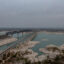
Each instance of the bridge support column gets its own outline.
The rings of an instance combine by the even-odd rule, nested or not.
[[[23,31],[22,33],[22,38],[23,36]]]
[[[17,37],[19,40],[19,33],[17,33]]]

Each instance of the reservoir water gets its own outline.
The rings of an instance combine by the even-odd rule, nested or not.
[[[35,38],[34,37],[33,41],[39,41],[40,43],[36,45],[31,49],[39,54],[38,55],[44,54],[38,50],[40,49],[38,48],[43,48],[50,44],[53,44],[59,46],[63,44],[64,44],[64,34],[60,34],[52,33],[40,32],[39,32]],[[0,50],[4,50],[9,47],[16,44],[17,43],[19,42],[16,41],[2,46],[0,46]],[[22,34],[19,34],[19,39],[17,36],[17,34],[16,34],[12,36],[18,38],[20,41],[23,37],[27,37],[31,34],[27,33],[29,34],[24,34],[22,37]],[[26,40],[28,38],[23,39]]]
[[[64,34],[60,34],[52,33],[41,32],[40,34],[39,32],[33,41],[39,41],[40,43],[36,45],[31,49],[36,52],[40,55],[43,53],[39,51],[39,48],[43,48],[50,44],[53,44],[59,46],[63,44],[64,44]]]

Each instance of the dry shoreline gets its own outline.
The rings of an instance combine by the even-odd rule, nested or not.
[[[39,56],[38,57],[38,53],[34,52],[32,49],[28,49],[33,47],[37,44],[39,44],[39,41],[29,41],[29,42],[22,44],[18,45],[20,46],[9,51],[11,52],[15,52],[13,53],[20,52],[24,58],[26,58],[32,62],[36,61],[34,62],[36,62],[40,61],[45,60],[46,56],[45,55]]]
[[[41,31],[37,33],[41,33],[52,34],[61,34],[59,35],[64,34],[64,32],[57,32],[45,31]]]
[[[13,42],[17,40],[16,38],[10,37],[12,38],[7,38],[0,41],[0,46]]]
[[[48,45],[44,48],[40,48],[39,51],[45,53],[46,54],[50,54],[59,55],[60,53],[60,51],[64,50],[64,44],[60,46],[52,45]],[[47,48],[47,46],[48,46],[48,47]]]

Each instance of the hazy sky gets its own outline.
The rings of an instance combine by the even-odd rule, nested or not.
[[[32,27],[35,28],[39,28],[37,27],[41,28],[39,27],[44,28],[49,28],[47,27],[54,28],[64,28],[64,0],[0,0],[0,27],[19,27],[23,28],[24,27],[29,28],[27,27],[32,28]]]

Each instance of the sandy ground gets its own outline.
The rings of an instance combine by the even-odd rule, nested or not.
[[[30,41],[27,43],[21,44],[19,48],[10,50],[16,52],[20,51],[23,55],[24,53],[23,57],[28,59],[29,60],[33,63],[33,62],[44,61],[46,58],[47,60],[47,55],[42,55],[38,56],[38,53],[34,52],[32,49],[28,49],[31,48],[37,44],[41,43],[38,41]],[[29,54],[25,53],[27,54],[24,54],[27,50],[28,53]],[[41,50],[42,52],[42,49]]]
[[[16,38],[6,38],[8,39],[4,39],[0,41],[0,46],[13,42],[17,40]]]
[[[37,44],[41,43],[38,41],[29,41],[29,42],[22,44],[17,48],[11,50],[11,52],[14,51],[15,53],[20,51],[22,55],[23,54],[24,54],[23,57],[26,58],[32,62],[36,62],[40,61],[40,62],[45,60],[46,58],[47,60],[47,54],[48,54],[50,58],[55,58],[57,54],[58,55],[60,54],[58,53],[60,52],[56,51],[54,53],[51,51],[49,51],[45,48],[41,48],[39,49],[40,51],[45,53],[45,55],[36,56],[39,54],[35,52],[31,49],[29,48],[31,48]]]
[[[56,34],[60,35],[64,34],[64,32],[51,32],[45,31],[41,31],[37,33],[41,33],[52,34]]]
[[[31,48],[37,44],[41,43],[39,41],[29,41],[29,42],[20,45],[19,48],[12,49],[11,52],[15,52],[15,53],[19,51],[21,52],[21,54],[24,54],[23,57],[26,58],[32,62],[36,61],[35,62],[38,62],[39,60],[37,59],[40,58],[40,57],[37,58],[37,55],[39,54],[33,51],[32,49],[28,49]],[[40,61],[43,59],[44,56],[42,56]],[[26,51],[27,51],[27,52]],[[27,53],[28,52],[28,53]]]
[[[21,44],[23,43],[21,43],[17,48],[10,50],[15,52],[20,51],[25,52],[25,51],[30,49],[28,48],[31,48],[35,46],[37,44],[39,44],[39,41],[30,41],[26,43]],[[32,51],[31,49],[30,51]]]
[[[63,50],[64,48],[64,46],[63,48],[64,44],[63,46],[58,47],[59,50],[56,49],[55,51],[52,51],[51,46],[50,48],[51,50],[48,50],[47,47],[43,48],[40,48],[39,51],[44,53],[48,55],[49,55],[50,58],[55,58],[57,56],[55,55],[60,55],[61,48],[60,47],[62,47]],[[54,48],[53,45],[52,48]],[[49,48],[49,45],[48,46]],[[61,52],[61,54],[62,54],[62,53]]]
[[[35,45],[41,43],[38,41],[28,41],[30,42],[22,43],[18,46],[18,47],[11,50],[11,52],[15,52],[15,53],[20,51],[21,53],[22,55],[23,53],[23,57],[26,58],[32,62],[45,61],[43,60],[47,59],[47,55],[46,54],[48,54],[50,58],[55,58],[57,54],[58,56],[59,52],[57,51],[53,53],[52,51],[49,51],[45,48],[41,48],[39,49],[40,51],[46,53],[44,54],[46,55],[36,56],[39,54],[35,52],[31,49],[29,49],[35,46]],[[64,47],[64,46],[63,45],[63,47]]]

